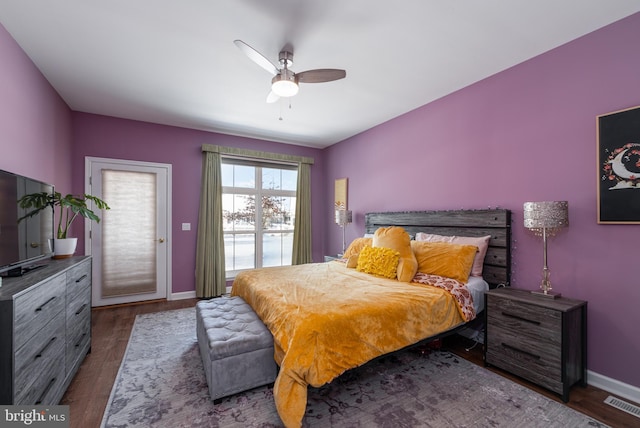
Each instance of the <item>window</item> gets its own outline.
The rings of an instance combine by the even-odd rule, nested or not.
[[[262,267],[291,265],[292,259],[293,237],[296,206],[297,166],[265,163],[232,158],[222,158],[222,200],[226,274],[227,278],[234,277],[239,271]]]

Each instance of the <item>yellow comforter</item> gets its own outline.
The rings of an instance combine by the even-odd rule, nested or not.
[[[240,273],[233,282],[232,295],[241,297],[250,305],[274,335],[275,359],[281,368],[274,386],[275,404],[280,417],[287,427],[300,427],[305,411],[307,400],[307,386],[319,387],[351,368],[356,367],[380,355],[394,351],[428,337],[447,330],[463,322],[457,304],[448,292],[429,285],[406,283],[376,277],[350,269],[340,262],[257,269]]]

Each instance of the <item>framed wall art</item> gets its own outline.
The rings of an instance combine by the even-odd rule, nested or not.
[[[640,224],[640,106],[597,116],[597,127],[598,209],[598,223],[605,224]]]
[[[348,178],[335,179],[335,196],[334,209],[347,209],[347,198]]]

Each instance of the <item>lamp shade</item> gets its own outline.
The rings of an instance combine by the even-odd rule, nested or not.
[[[335,222],[339,225],[343,226],[352,223],[352,212],[353,211],[349,210],[340,209],[335,211]]]
[[[544,201],[542,202],[528,202],[524,203],[524,225],[527,229],[531,229],[535,232],[539,232],[545,229],[548,231],[554,231],[569,226],[568,215],[568,201]]]

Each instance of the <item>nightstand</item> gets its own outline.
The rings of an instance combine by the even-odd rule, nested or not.
[[[587,302],[563,297],[554,299],[532,294],[528,291],[508,288],[498,288],[485,293],[485,304],[486,340],[484,354],[485,365],[492,365],[528,380],[561,395],[564,402],[568,402],[570,387],[579,382],[581,386],[586,386],[586,328]]]
[[[324,257],[324,261],[327,262],[335,260],[338,260],[342,257],[339,255],[333,255],[329,256],[325,255]]]

